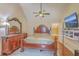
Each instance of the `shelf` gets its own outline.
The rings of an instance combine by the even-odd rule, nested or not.
[[[75,39],[68,36],[64,36],[66,35],[63,36],[72,40],[73,40]]]

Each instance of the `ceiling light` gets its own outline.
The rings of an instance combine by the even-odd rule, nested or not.
[[[35,17],[39,16],[44,17],[46,15],[50,15],[50,13],[49,13],[44,10],[43,11],[42,3],[40,3],[40,10],[37,12],[33,12],[35,15]]]

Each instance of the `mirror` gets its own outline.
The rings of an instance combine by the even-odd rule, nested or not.
[[[19,21],[20,20],[15,17],[8,19],[9,24],[10,22],[9,32],[12,33],[16,32],[17,33],[22,33],[22,23]]]

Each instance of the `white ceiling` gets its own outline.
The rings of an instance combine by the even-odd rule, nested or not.
[[[34,17],[36,16],[32,13],[38,11],[39,11],[40,4],[38,3],[29,3],[23,4],[25,3],[21,4],[20,4],[22,8],[27,19],[28,20],[36,20],[34,19],[38,20],[36,19],[40,20],[39,19],[52,20],[55,22],[59,22],[62,17],[67,9],[67,7],[70,5],[66,3],[65,5],[64,3],[62,4],[63,3],[57,4],[59,3],[55,4],[57,3],[43,3],[43,9],[47,11],[45,12],[49,12],[51,14],[43,18],[38,17]]]

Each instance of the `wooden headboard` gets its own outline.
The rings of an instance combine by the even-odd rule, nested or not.
[[[34,27],[34,33],[48,33],[49,34],[50,33],[50,29],[45,25],[40,25],[36,27]]]

